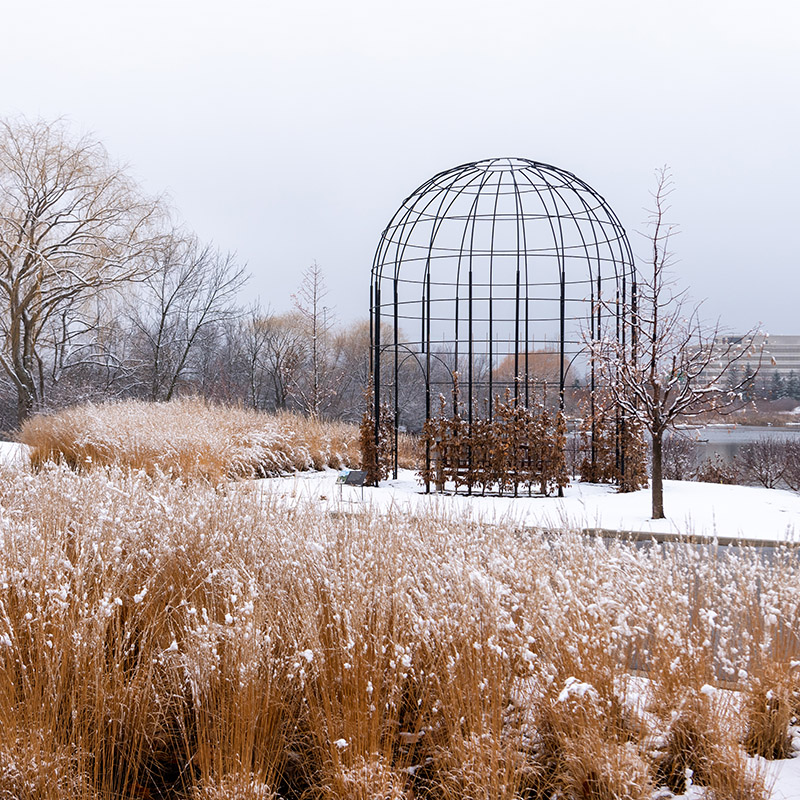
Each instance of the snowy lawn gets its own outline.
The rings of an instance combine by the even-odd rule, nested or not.
[[[649,489],[621,495],[609,486],[576,482],[566,488],[564,498],[535,496],[508,497],[455,495],[451,492],[439,495],[425,495],[413,471],[401,470],[397,481],[384,481],[379,488],[365,488],[362,494],[359,488],[336,486],[337,471],[328,470],[323,472],[302,473],[286,478],[264,480],[262,484],[270,493],[309,500],[329,509],[367,507],[380,511],[401,510],[418,514],[427,510],[461,515],[489,522],[508,522],[530,527],[602,528],[611,530],[767,540],[794,540],[800,538],[800,494],[781,490],[691,482],[665,481],[665,507],[667,519],[655,521],[650,518],[651,500]]]
[[[772,785],[771,800],[800,800],[800,758],[795,757],[791,759],[772,762],[767,767],[768,780],[775,781]]]
[[[306,472],[261,481],[262,486],[274,495],[308,499],[329,509],[368,507],[383,513],[391,509],[419,513],[427,510],[461,515],[489,522],[510,521],[521,526],[542,527],[598,528],[630,532],[741,538],[761,540],[800,540],[800,494],[782,490],[681,481],[665,481],[665,507],[667,519],[655,521],[650,518],[651,500],[649,489],[621,495],[610,486],[575,482],[565,489],[565,498],[534,496],[509,497],[456,495],[451,491],[426,496],[414,470],[400,470],[398,479],[383,482],[379,488],[364,488],[363,495],[359,488],[336,486],[337,470],[329,470]],[[0,441],[0,463],[25,463],[29,449],[26,445]]]

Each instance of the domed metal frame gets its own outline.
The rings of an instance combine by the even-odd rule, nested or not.
[[[411,358],[418,363],[424,376],[425,420],[431,417],[433,391],[458,375],[470,425],[482,398],[488,415],[492,414],[492,398],[508,386],[518,403],[530,403],[532,388],[548,380],[531,369],[531,354],[543,350],[557,358],[558,399],[562,409],[569,367],[586,354],[585,339],[613,335],[624,344],[636,295],[634,259],[625,230],[604,198],[579,177],[561,168],[522,158],[494,158],[460,165],[433,176],[405,199],[381,235],[372,266],[370,305],[371,356],[377,441],[379,412],[385,391],[392,402],[395,432],[403,423],[399,397],[401,365]],[[593,365],[588,364],[592,404],[596,390]],[[396,446],[392,464],[397,475]]]

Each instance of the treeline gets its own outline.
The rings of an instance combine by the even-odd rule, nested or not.
[[[357,421],[363,407],[363,392],[368,374],[369,328],[366,322],[338,331],[329,324],[313,333],[318,322],[300,303],[287,313],[278,314],[237,304],[237,293],[247,277],[229,256],[205,249],[203,257],[179,264],[171,261],[166,271],[130,287],[124,295],[106,298],[102,315],[68,335],[69,341],[38,348],[43,368],[35,402],[22,409],[14,382],[6,371],[0,378],[0,424],[6,432],[15,429],[30,413],[57,409],[89,401],[137,399],[159,402],[189,395],[227,404],[268,411],[292,410],[324,417]],[[324,285],[317,266],[306,272],[306,280]],[[170,274],[173,266],[181,272],[176,277]]]
[[[313,263],[303,275],[287,314],[241,305],[248,274],[235,255],[217,249],[176,221],[176,212],[161,198],[149,197],[94,137],[75,137],[64,122],[0,120],[0,431],[12,432],[32,414],[90,401],[117,399],[166,401],[186,394],[260,410],[289,410],[357,422],[361,417],[369,371],[369,322],[339,327],[328,304],[322,269]],[[381,385],[393,401],[395,384],[402,428],[419,433],[426,418],[425,374],[417,359],[403,356],[396,377],[388,358],[382,368]],[[538,384],[555,382],[556,354],[544,351],[526,354]],[[477,403],[494,402],[486,388],[491,366],[485,357],[474,359]],[[430,387],[447,385],[454,365],[445,353],[431,365]],[[508,359],[494,368],[497,386],[513,382]],[[581,391],[576,378],[567,393],[568,411]]]
[[[785,398],[790,398],[800,402],[800,376],[793,370],[786,375],[779,371],[762,368],[756,373],[749,364],[744,368],[733,368],[728,378],[728,383],[733,384],[743,379],[745,383],[741,393],[742,399],[746,402],[761,400],[775,401]]]
[[[235,256],[205,243],[175,220],[175,212],[160,198],[149,198],[124,170],[113,163],[101,143],[89,137],[75,138],[63,122],[0,120],[0,429],[11,432],[33,413],[87,401],[131,398],[163,402],[185,393],[262,410],[287,409],[358,420],[367,374],[369,331],[367,322],[339,331],[326,303],[322,271],[315,263],[304,273],[289,313],[275,314],[257,307],[242,307],[241,296],[249,275]]]

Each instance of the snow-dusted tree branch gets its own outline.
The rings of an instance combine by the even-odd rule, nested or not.
[[[756,328],[741,337],[724,336],[718,324],[706,325],[700,317],[700,306],[690,304],[684,291],[678,291],[670,274],[671,257],[670,242],[676,228],[666,220],[673,183],[669,173],[665,168],[658,171],[649,236],[650,260],[646,269],[638,272],[636,294],[628,308],[631,336],[625,345],[613,338],[587,341],[602,384],[607,386],[614,402],[625,414],[640,421],[652,438],[652,518],[664,518],[662,466],[662,445],[666,431],[680,421],[731,409],[739,400],[741,392],[752,378],[732,379],[735,366],[753,351]]]

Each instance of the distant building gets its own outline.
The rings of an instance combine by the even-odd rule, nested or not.
[[[760,335],[755,337],[752,348],[737,361],[733,371],[729,370],[726,376],[728,382],[733,382],[749,373],[754,373],[758,370],[758,384],[765,385],[771,380],[790,381],[800,381],[800,335]],[[718,376],[723,365],[712,360],[704,374],[705,378],[712,380]],[[723,344],[745,342],[746,338],[741,335],[728,335],[719,338]]]

